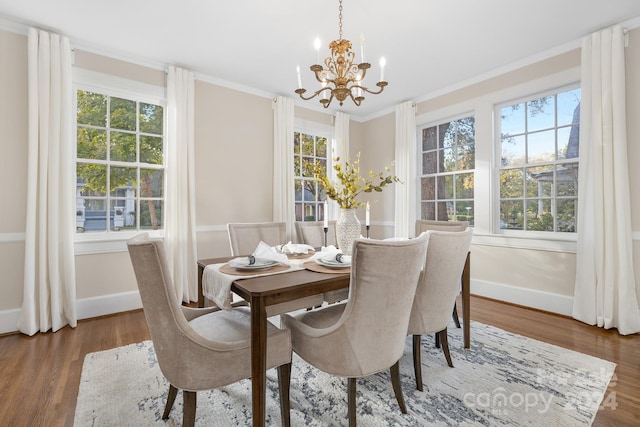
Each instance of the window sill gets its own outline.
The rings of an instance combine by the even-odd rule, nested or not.
[[[552,235],[548,236],[542,236],[538,233],[534,236],[530,236],[510,234],[481,234],[474,232],[472,244],[477,245],[494,246],[518,249],[536,250],[553,252],[576,253],[576,234],[565,236]]]
[[[127,251],[126,241],[144,232],[148,232],[151,238],[164,238],[164,230],[142,230],[140,231],[101,232],[76,233],[74,244],[75,255],[81,255],[122,252]]]

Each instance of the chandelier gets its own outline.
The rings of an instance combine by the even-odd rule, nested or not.
[[[350,41],[342,38],[342,0],[339,0],[339,38],[329,43],[330,56],[324,59],[324,66],[317,64],[311,65],[310,69],[314,74],[316,79],[322,86],[305,98],[306,89],[302,87],[299,65],[297,69],[298,87],[295,91],[303,100],[309,100],[320,96],[319,101],[324,108],[328,107],[334,98],[338,100],[341,107],[348,96],[359,107],[365,98],[363,93],[380,94],[388,84],[384,79],[385,58],[381,58],[380,62],[381,72],[380,81],[375,84],[380,90],[374,91],[363,85],[363,81],[368,70],[372,65],[364,61],[364,48],[362,44],[364,40],[361,35],[361,64],[354,63],[355,55],[351,49],[352,45]],[[316,39],[315,48],[319,52],[320,40]]]

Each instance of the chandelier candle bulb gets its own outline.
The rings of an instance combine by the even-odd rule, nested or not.
[[[382,83],[384,80],[384,68],[386,64],[386,59],[383,57],[381,57],[380,62],[381,75],[380,80]]]
[[[297,74],[298,88],[301,89],[302,87],[301,79],[300,68],[298,65],[296,68]]]
[[[360,38],[361,56],[361,62],[363,63],[365,62],[364,49],[364,45],[365,39],[363,33],[361,33]]]
[[[321,45],[321,41],[320,38],[316,38],[314,41],[314,47],[315,49],[317,54],[316,59],[316,63],[318,64],[320,63],[319,54],[320,49]]]

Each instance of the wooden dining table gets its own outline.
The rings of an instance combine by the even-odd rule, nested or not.
[[[282,303],[309,296],[320,294],[349,287],[350,274],[340,273],[321,273],[304,269],[278,274],[256,277],[239,276],[231,285],[231,291],[250,303],[251,313],[251,348],[252,404],[253,426],[264,426],[265,422],[266,394],[266,357],[267,335],[267,306]],[[462,276],[463,325],[464,343],[465,349],[470,347],[469,309],[470,293],[470,255],[468,254]],[[198,307],[205,307],[205,299],[202,280],[206,265],[225,263],[232,257],[219,258],[203,259],[198,261]]]

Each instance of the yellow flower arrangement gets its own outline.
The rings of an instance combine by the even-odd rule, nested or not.
[[[320,183],[328,198],[336,201],[341,209],[354,209],[366,204],[357,200],[358,195],[362,193],[368,193],[373,191],[382,192],[383,188],[394,182],[401,183],[398,177],[389,173],[390,167],[386,166],[385,171],[377,174],[370,170],[367,179],[360,175],[360,152],[357,153],[356,160],[350,163],[348,159],[342,164],[339,157],[333,158],[333,167],[339,182],[333,183],[326,174],[326,166],[316,162],[313,169],[314,176]],[[394,166],[393,162],[390,166]]]

